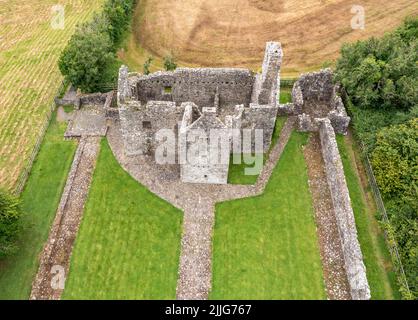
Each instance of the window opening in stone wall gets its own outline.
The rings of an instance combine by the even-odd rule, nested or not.
[[[143,124],[143,129],[150,129],[152,128],[151,123],[150,121],[143,121],[142,126]]]
[[[171,94],[172,92],[172,87],[170,86],[165,86],[163,90],[163,93],[166,94]]]

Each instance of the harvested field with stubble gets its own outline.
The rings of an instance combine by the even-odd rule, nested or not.
[[[76,24],[86,20],[101,6],[102,0],[76,0],[58,1],[65,7],[65,26],[63,30],[51,28],[51,21],[56,14],[52,11],[52,7],[57,4],[57,0],[30,0],[26,1],[10,0],[0,0],[0,167],[0,187],[11,189],[15,186],[21,172],[26,163],[38,137],[41,127],[62,79],[57,64],[60,53],[65,46],[73,32]]]
[[[341,44],[380,35],[395,28],[408,15],[418,12],[418,7],[415,0],[402,0],[392,1],[370,0],[355,1],[351,0],[308,0],[304,1],[292,0],[181,0],[143,0],[138,3],[133,26],[133,35],[127,44],[127,51],[122,54],[125,61],[132,62],[145,59],[149,54],[159,57],[172,53],[182,65],[219,66],[235,66],[248,67],[258,71],[263,55],[266,41],[276,40],[281,42],[284,48],[284,76],[295,76],[302,72],[320,67],[323,63],[337,58]],[[354,14],[350,12],[353,5],[361,5],[365,8],[366,30],[352,30],[351,21]],[[155,65],[160,64],[159,59],[155,59]]]

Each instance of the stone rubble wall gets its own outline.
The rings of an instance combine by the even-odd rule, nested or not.
[[[185,150],[200,150],[199,156],[191,161],[187,159],[186,163],[182,164],[180,170],[180,174],[182,182],[194,183],[227,184],[228,173],[229,169],[229,163],[231,150],[229,132],[228,127],[218,119],[214,108],[204,108],[201,117],[194,122],[188,127],[181,131],[185,140],[181,141],[185,144]],[[214,143],[211,129],[220,129],[227,134],[219,136],[218,146],[220,142],[221,148],[215,148],[218,153],[218,158],[214,162],[211,157],[215,154],[211,151],[211,147]],[[200,135],[196,142],[193,135],[201,133],[207,135],[205,140]],[[193,136],[187,136],[190,132]],[[201,152],[205,150],[208,152]]]
[[[123,65],[120,69],[119,72],[118,80],[118,84],[117,101],[118,105],[124,104],[125,102],[131,98],[131,93],[129,85],[128,76],[128,71],[129,73],[128,67]]]
[[[201,108],[206,107],[212,107],[215,103],[216,94],[218,93],[219,105],[232,106],[243,103],[247,105],[250,103],[251,96],[254,80],[254,76],[252,72],[245,69],[219,68],[179,68],[172,72],[158,72],[148,75],[140,76],[136,78],[136,99],[143,103],[151,100],[164,101],[173,101],[179,104],[183,102],[193,102]]]
[[[329,118],[331,122],[332,125],[337,133],[343,134],[347,134],[347,131],[351,118],[348,116],[341,98],[340,96],[335,95],[331,103],[333,107],[334,111],[333,109],[329,114]]]
[[[52,284],[54,281],[54,267],[60,267],[64,268],[64,282],[69,272],[71,256],[74,243],[81,222],[85,204],[100,148],[100,137],[82,137],[80,141],[76,152],[73,161],[55,218],[50,231],[48,239],[40,257],[40,263],[38,271],[32,284],[32,288],[30,296],[30,300],[60,300],[63,288],[53,288]]]
[[[303,74],[294,85],[292,92],[292,104],[279,105],[278,115],[293,115],[298,116],[298,130],[306,132],[319,130],[316,119],[325,118],[330,119],[332,125],[337,133],[346,134],[351,119],[347,114],[341,98],[337,95],[338,89],[338,85],[333,84],[333,77],[331,69],[324,69],[318,72],[314,72]]]
[[[121,123],[121,128],[124,139],[124,143],[127,155],[131,156],[143,154],[153,154],[157,146],[155,138],[156,133],[161,129],[166,129],[173,130],[177,135],[177,125],[183,118],[185,104],[178,106],[173,102],[167,101],[149,101],[146,105],[142,105],[137,101],[131,101],[128,103],[120,106],[119,111],[119,116]]]
[[[287,103],[285,104],[279,104],[277,108],[278,110],[277,115],[280,116],[291,116],[295,114],[294,110],[295,106],[293,103]]]
[[[333,207],[337,221],[344,259],[345,267],[350,288],[352,300],[366,300],[370,299],[370,290],[366,275],[366,269],[363,262],[363,258],[358,239],[354,216],[348,189],[346,182],[342,163],[339,152],[334,130],[329,119],[321,119],[319,127],[322,155],[325,163],[325,167],[328,184],[332,199]]]
[[[108,94],[109,93],[94,93],[92,94],[86,94],[80,95],[80,101],[81,105],[104,105],[106,101]]]
[[[308,115],[304,113],[303,113],[297,116],[297,130],[301,132],[317,132],[319,129],[318,123],[317,119],[313,119]]]
[[[267,105],[261,105],[251,104],[249,108],[244,108],[242,119],[241,128],[244,129],[259,129],[263,130],[263,147],[264,153],[268,152],[270,147],[273,133],[277,116],[277,112],[278,108]],[[252,139],[253,145],[252,150],[255,151],[254,138]]]
[[[71,105],[75,105],[76,101],[76,99],[66,99],[65,97],[63,98],[55,98],[54,101],[56,106],[62,106]]]
[[[279,84],[280,74],[280,70],[282,61],[283,53],[280,43],[276,42],[267,42],[265,51],[265,55],[262,66],[262,71],[261,76],[259,80],[260,84],[256,87],[259,91],[252,95],[257,97],[257,100],[252,102],[262,105],[270,105],[276,108],[277,102],[277,93],[279,90],[280,82]]]
[[[294,105],[294,115],[302,113],[302,108],[304,104],[304,99],[302,90],[299,82],[296,82],[293,87],[292,92],[292,101]]]
[[[141,122],[137,119],[140,119],[142,115],[142,111],[140,111],[138,107],[133,102],[128,105],[122,105],[119,109],[119,117],[121,125],[121,129],[124,145],[125,152],[127,156],[132,156],[139,155],[143,154],[142,137],[142,127]],[[139,102],[136,104],[140,106]]]
[[[333,77],[331,69],[323,69],[318,72],[314,72],[308,73],[302,75],[297,82],[301,89],[303,97],[303,100],[318,100],[326,102],[330,102],[334,91]]]
[[[119,113],[116,102],[117,95],[115,91],[110,91],[107,95],[104,107],[106,118],[110,118],[117,119],[119,115]]]

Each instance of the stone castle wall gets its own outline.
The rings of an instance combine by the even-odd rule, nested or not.
[[[316,100],[323,101],[329,103],[333,95],[334,91],[333,77],[330,69],[324,69],[318,72],[313,72],[304,74],[299,78],[297,82],[302,91],[302,95],[304,100]]]
[[[241,125],[241,129],[259,129],[263,130],[263,152],[267,153],[270,147],[273,133],[277,116],[277,107],[271,107],[267,105],[263,105],[251,104],[249,108],[244,108]],[[252,150],[255,151],[254,140],[253,138],[253,143]]]
[[[350,288],[352,299],[357,300],[366,300],[370,299],[370,290],[366,275],[366,269],[363,262],[363,258],[357,236],[357,231],[352,207],[348,189],[346,182],[342,163],[339,152],[334,130],[329,119],[323,119],[319,121],[319,131],[323,158],[325,163],[325,169],[329,188],[332,200],[334,212],[336,218],[339,231],[340,240],[342,245],[345,267],[346,272]]]
[[[137,77],[136,94],[136,98],[143,103],[150,100],[167,101],[173,101],[179,104],[183,102],[193,102],[201,108],[206,107],[211,107],[214,105],[216,92],[219,92],[219,104],[222,106],[233,106],[237,104],[244,104],[248,106],[250,102],[254,80],[254,74],[248,70],[242,69],[232,69],[224,68],[220,69],[210,68],[180,68],[172,72],[159,72],[152,74]]]
[[[192,159],[188,158],[186,162],[181,165],[181,170],[180,174],[183,182],[194,183],[226,184],[228,176],[230,155],[231,151],[231,141],[229,135],[229,128],[217,118],[215,108],[203,108],[201,116],[194,122],[187,126],[190,110],[185,114],[186,118],[184,122],[185,126],[181,128],[182,137],[181,142],[185,146],[181,149],[188,153],[191,150],[200,150],[197,157]],[[211,129],[218,129],[219,135],[213,135],[214,131]],[[210,149],[215,146],[214,150]]]
[[[333,82],[333,77],[331,69],[325,69],[318,72],[309,73],[302,75],[294,85],[292,92],[292,103],[285,104],[278,107],[278,115],[293,115],[298,117],[297,123],[299,131],[306,132],[318,131],[319,129],[316,119],[329,118],[333,127],[337,133],[346,134],[350,122],[350,118],[347,114],[341,98],[337,94],[337,87]]]

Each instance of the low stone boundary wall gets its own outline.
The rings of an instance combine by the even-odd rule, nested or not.
[[[346,272],[350,288],[352,300],[365,300],[370,299],[370,290],[366,275],[366,269],[363,262],[363,258],[357,236],[357,231],[355,223],[354,215],[345,178],[342,161],[339,153],[334,130],[329,119],[326,118],[319,121],[319,131],[321,144],[322,154],[325,164],[327,180],[331,195],[334,210],[338,226],[343,253]]]
[[[91,94],[85,94],[80,96],[80,100],[82,105],[87,105],[91,104],[104,105],[106,101],[107,97],[107,94],[105,93],[95,93]]]
[[[74,105],[75,105],[76,101],[76,99],[57,98],[55,98],[54,101],[57,106]]]
[[[65,281],[69,271],[71,255],[73,247],[81,221],[90,185],[95,167],[96,161],[100,148],[100,137],[82,137],[80,141],[76,152],[73,161],[54,221],[51,228],[47,242],[40,257],[40,264],[36,275],[32,285],[32,290],[30,296],[30,300],[59,300],[64,289]]]

